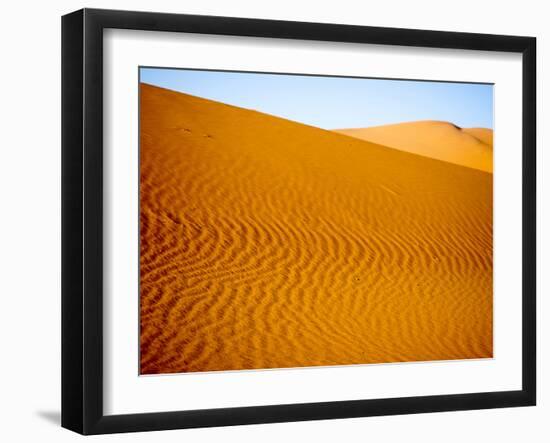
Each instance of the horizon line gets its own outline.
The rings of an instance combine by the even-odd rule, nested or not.
[[[233,107],[240,109],[259,113],[273,117],[283,119],[292,122],[332,132],[336,131],[374,128],[376,128],[387,126],[411,124],[416,123],[440,123],[452,125],[459,130],[466,129],[484,129],[494,131],[494,129],[486,126],[460,126],[451,121],[445,120],[430,119],[410,120],[402,120],[379,125],[363,126],[351,126],[331,128],[325,128],[295,120],[279,115],[266,112],[258,109],[245,107],[201,96],[154,84],[139,80],[139,83],[149,86],[165,90],[172,92],[189,96]]]

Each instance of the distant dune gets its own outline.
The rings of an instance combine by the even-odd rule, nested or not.
[[[493,130],[484,128],[468,128],[462,129],[448,122],[432,121],[418,121],[365,128],[345,129],[334,130],[336,132],[397,149],[489,172],[493,172]]]
[[[140,272],[141,374],[480,358],[492,357],[492,174],[423,157],[249,110],[142,84],[141,89]]]
[[[486,128],[462,128],[461,131],[471,135],[490,147],[492,151],[493,145],[493,130]]]

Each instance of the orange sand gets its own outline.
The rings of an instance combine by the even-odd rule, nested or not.
[[[334,130],[336,132],[397,149],[489,172],[493,172],[493,130],[484,128],[460,128],[450,123],[438,121],[420,121],[365,128]]]
[[[408,153],[268,115],[146,85],[141,85],[141,181],[140,188],[141,258],[141,374],[478,358],[492,357],[492,174]]]

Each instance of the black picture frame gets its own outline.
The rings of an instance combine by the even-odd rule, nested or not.
[[[62,21],[62,426],[82,434],[96,434],[311,420],[525,406],[536,405],[536,59],[536,38],[525,37],[432,31],[190,15],[84,9],[63,16]],[[509,52],[522,54],[523,73],[522,122],[523,183],[522,332],[522,389],[515,391],[467,393],[462,394],[262,406],[121,415],[103,415],[102,275],[103,257],[102,139],[103,135],[103,30],[108,28],[292,39]]]

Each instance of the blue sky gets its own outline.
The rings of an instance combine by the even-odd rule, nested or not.
[[[493,128],[493,85],[377,79],[245,73],[175,69],[140,68],[140,78],[142,82],[285,118],[325,129],[365,127],[419,120],[437,120],[448,121],[462,127],[480,127]]]

